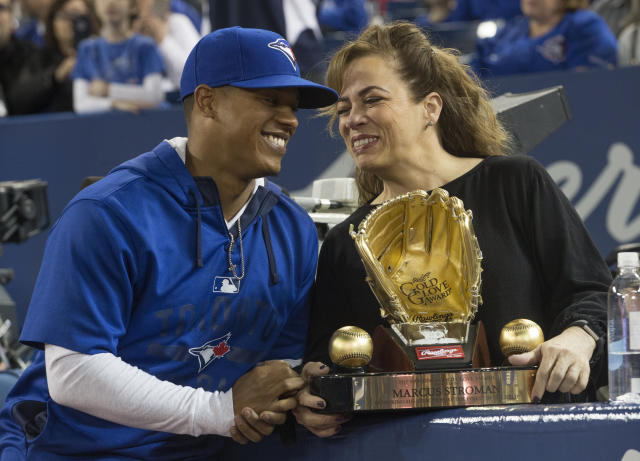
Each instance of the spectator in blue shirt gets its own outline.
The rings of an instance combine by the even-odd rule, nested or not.
[[[21,17],[20,24],[15,34],[18,38],[29,42],[39,47],[44,46],[45,26],[45,22],[53,0],[22,0],[20,3]]]
[[[482,76],[493,76],[561,70],[580,70],[590,68],[606,68],[615,66],[616,62],[617,44],[616,39],[604,21],[592,11],[586,10],[589,0],[521,0],[521,6],[524,16],[511,20],[493,37],[480,40],[471,64],[476,73]]]
[[[368,17],[364,0],[324,0],[322,3],[318,12],[318,21],[323,28],[351,33],[358,33],[368,24]]]
[[[507,20],[522,14],[519,0],[457,0],[456,6],[446,20],[449,21],[471,21],[480,20],[503,19]]]
[[[480,21],[498,19],[508,20],[522,14],[520,6],[520,0],[494,0],[490,1],[484,0],[424,0],[424,4],[428,9],[427,13],[416,18],[416,24],[423,27],[428,27],[434,24],[442,22],[461,22]]]
[[[156,45],[152,38],[132,33],[131,27],[131,0],[95,0],[96,12],[102,23],[101,36],[96,38],[90,38],[80,43],[76,65],[73,76],[73,88],[74,108],[76,112],[91,112],[115,109],[137,112],[141,109],[156,107],[164,100],[164,94],[162,89],[163,61]]]

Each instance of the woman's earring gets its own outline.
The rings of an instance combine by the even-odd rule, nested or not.
[[[434,122],[430,120],[427,125],[429,127],[434,126]]]

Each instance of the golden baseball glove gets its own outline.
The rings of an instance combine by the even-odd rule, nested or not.
[[[384,203],[371,212],[360,224],[357,232],[350,230],[368,275],[367,280],[380,304],[382,316],[392,323],[468,322],[473,318],[481,301],[480,293],[482,256],[472,226],[472,212],[465,210],[463,202],[455,197],[450,197],[447,191],[438,188],[429,193],[419,190],[405,194]]]

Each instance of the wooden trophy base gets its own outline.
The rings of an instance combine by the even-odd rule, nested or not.
[[[379,325],[373,334],[373,356],[369,366],[369,371],[376,372],[400,372],[411,371],[474,368],[482,368],[491,366],[491,361],[484,327],[481,321],[470,325],[467,342],[456,344],[444,344],[417,346],[411,346],[406,344],[393,329]]]

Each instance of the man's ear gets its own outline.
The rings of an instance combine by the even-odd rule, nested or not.
[[[441,96],[436,92],[430,92],[423,100],[423,113],[427,123],[431,122],[432,126],[438,122],[441,111],[442,111],[443,103]]]
[[[216,117],[216,104],[219,96],[217,88],[212,88],[205,84],[201,84],[194,90],[194,105],[201,114],[206,117],[212,118]]]

